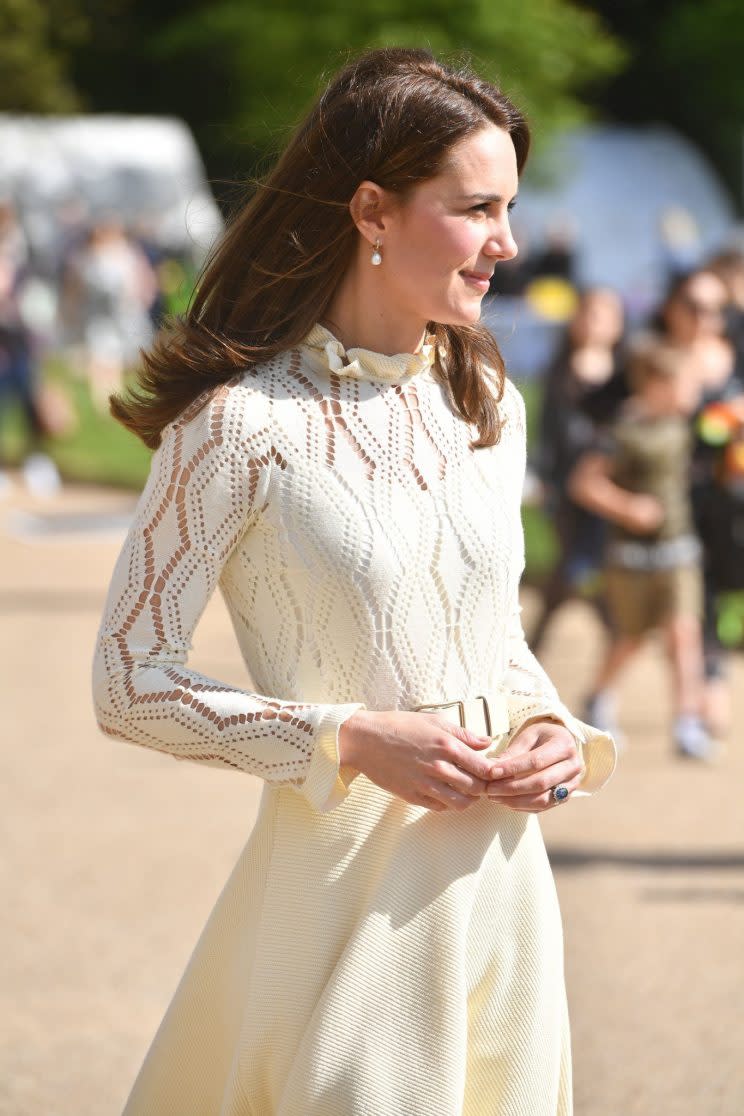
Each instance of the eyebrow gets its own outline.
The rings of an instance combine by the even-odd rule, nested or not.
[[[504,200],[502,195],[497,194],[479,193],[460,196],[460,200],[471,201],[477,200],[487,202],[499,203]],[[518,195],[515,195],[511,200],[513,204],[517,200]]]

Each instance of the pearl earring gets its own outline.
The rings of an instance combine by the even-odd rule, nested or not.
[[[381,265],[382,261],[382,257],[380,249],[381,245],[379,239],[375,241],[374,248],[371,257],[371,264],[375,266]]]

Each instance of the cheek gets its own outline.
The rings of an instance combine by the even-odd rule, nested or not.
[[[450,276],[466,263],[477,256],[483,239],[475,222],[432,218],[419,220],[407,230],[404,254],[406,269],[415,270],[425,282],[428,275],[430,281],[437,282]]]

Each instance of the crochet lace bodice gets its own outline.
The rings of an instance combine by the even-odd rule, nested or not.
[[[497,446],[474,450],[469,445],[478,432],[453,411],[437,372],[433,339],[419,353],[390,356],[343,348],[330,331],[317,324],[301,345],[243,374],[195,403],[165,430],[111,583],[94,659],[94,691],[98,721],[105,732],[185,758],[251,772],[275,785],[299,789],[319,810],[330,810],[352,791],[356,773],[338,765],[338,726],[358,708],[401,709],[495,689],[506,692],[512,731],[529,717],[548,712],[561,716],[584,746],[588,789],[606,780],[614,761],[611,741],[573,719],[525,644],[519,616],[518,586],[524,559],[520,504],[525,465],[525,411],[518,391],[508,382],[502,399],[503,433]],[[187,662],[195,625],[218,585],[224,595],[252,684],[240,690],[199,674]]]

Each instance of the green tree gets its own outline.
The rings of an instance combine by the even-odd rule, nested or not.
[[[740,0],[706,0],[705,4],[692,0],[626,0],[622,5],[609,0],[595,0],[594,6],[606,22],[628,45],[628,63],[612,80],[596,90],[596,102],[606,114],[617,119],[635,123],[666,122],[694,140],[706,152],[727,181],[735,197],[741,201],[744,195],[742,176],[742,145],[744,137],[744,82],[741,75],[744,62],[744,12]]]
[[[622,66],[623,50],[592,12],[565,0],[366,0],[318,0],[311,6],[304,0],[180,0],[85,0],[91,35],[72,54],[72,72],[77,86],[95,110],[174,113],[183,116],[194,129],[212,175],[232,178],[277,149],[326,76],[342,64],[349,54],[365,47],[394,44],[427,46],[440,55],[470,54],[480,72],[498,80],[536,122],[538,141],[557,126],[582,119],[587,112],[580,95],[584,84],[602,80]]]
[[[87,29],[86,21],[75,0],[0,0],[0,108],[8,111],[36,113],[70,112],[81,108],[81,100],[69,71],[69,52],[86,37]]]
[[[562,0],[464,0],[454,4],[449,0],[370,0],[358,6],[345,0],[318,0],[311,8],[300,0],[290,0],[246,6],[243,0],[215,0],[160,30],[156,48],[165,58],[207,53],[220,58],[236,94],[232,120],[260,150],[273,143],[311,99],[323,76],[337,68],[354,49],[388,45],[427,46],[439,54],[471,53],[482,73],[500,81],[547,130],[586,115],[577,93],[583,83],[614,72],[623,57],[617,42],[605,33],[595,15]]]

